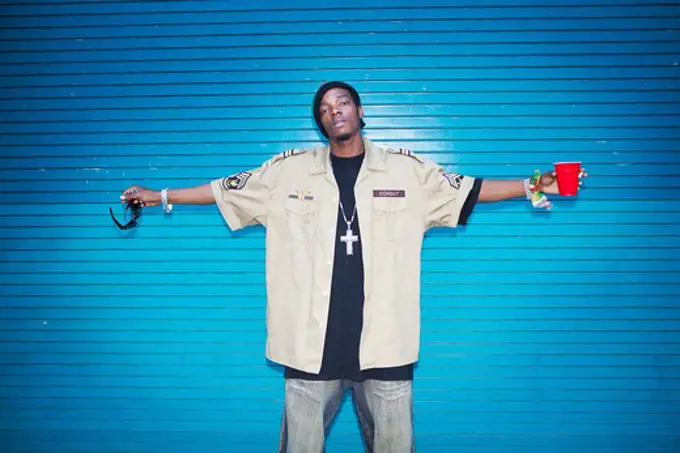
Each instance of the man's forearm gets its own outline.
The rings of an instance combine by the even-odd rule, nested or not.
[[[169,204],[188,205],[195,205],[214,204],[215,201],[210,184],[203,185],[189,188],[173,189],[167,189],[168,202]],[[161,203],[161,191],[153,191],[153,203],[157,204]]]
[[[215,200],[210,183],[204,185],[181,189],[167,189],[167,204],[203,205],[214,204]],[[128,203],[135,200],[140,202],[145,206],[157,206],[162,204],[162,191],[148,189],[137,185],[133,185],[124,191],[120,198],[122,203]]]
[[[483,202],[491,202],[498,201],[525,196],[524,181],[522,180],[490,180],[484,179],[482,184],[478,201]]]
[[[182,204],[195,205],[214,204],[215,202],[214,196],[210,185],[209,183],[204,185],[189,188],[177,189],[168,189],[167,193],[168,197],[168,203],[181,205]],[[158,196],[160,201],[160,190]]]

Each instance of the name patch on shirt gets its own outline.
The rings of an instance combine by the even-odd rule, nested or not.
[[[407,195],[405,190],[391,189],[379,189],[373,191],[373,198],[403,198]]]

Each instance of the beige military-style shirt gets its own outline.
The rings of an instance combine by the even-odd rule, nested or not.
[[[212,181],[211,186],[218,208],[232,231],[259,223],[266,227],[266,279],[267,299],[266,322],[267,330],[266,357],[274,362],[310,373],[318,373],[321,367],[328,316],[335,247],[339,193],[330,163],[329,146],[314,149],[285,151],[255,169]],[[360,342],[359,361],[362,370],[406,365],[417,361],[420,343],[420,292],[421,250],[424,233],[433,226],[457,227],[464,204],[473,187],[475,178],[444,171],[438,164],[402,149],[382,149],[364,137],[366,153],[355,184],[355,194],[365,270],[363,325]]]

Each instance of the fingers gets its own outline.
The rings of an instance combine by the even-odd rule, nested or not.
[[[583,166],[580,170],[579,175],[579,179],[578,184],[580,190],[583,187],[583,183],[582,178],[587,178],[588,176],[587,172]]]
[[[126,193],[128,194],[123,193],[125,194],[120,196],[121,203],[126,203],[129,201],[133,200],[137,200],[139,195],[138,195],[135,193]]]
[[[130,195],[140,191],[141,187],[135,185],[130,187],[123,192],[124,195]]]
[[[137,205],[137,204],[142,206],[143,207],[149,206],[149,203],[140,198],[134,198],[138,195],[134,194],[131,194],[133,195],[127,197],[125,196],[120,196],[121,203],[124,204],[131,203]]]
[[[143,188],[135,185],[130,187],[122,192],[124,193],[120,197],[121,203],[126,203],[130,200],[137,200],[141,201],[142,194]]]

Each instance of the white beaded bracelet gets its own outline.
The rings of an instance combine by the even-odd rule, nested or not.
[[[530,185],[530,178],[527,178],[523,180],[524,189],[526,197],[527,200],[531,200],[532,196],[532,192],[529,187]]]
[[[172,211],[173,205],[168,203],[168,189],[162,189],[161,194],[161,198],[163,209],[165,213],[169,213]]]

